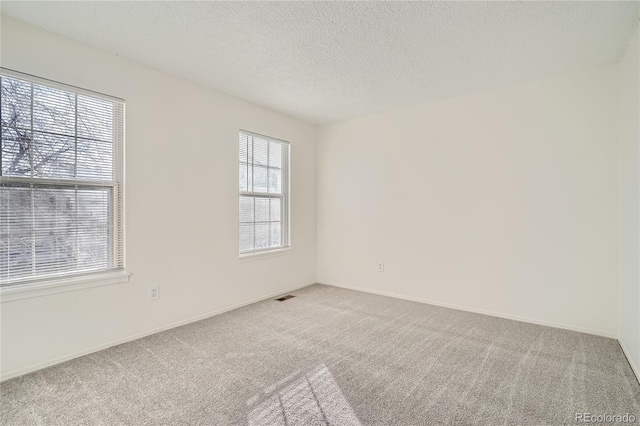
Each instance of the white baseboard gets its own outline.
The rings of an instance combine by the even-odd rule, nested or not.
[[[487,315],[507,319],[535,324],[585,333],[609,338],[617,340],[617,336],[596,330],[587,329],[564,324],[556,323],[502,313],[446,303],[437,301],[391,293],[352,286],[347,286],[328,282],[318,281],[321,284],[363,292],[417,302],[469,312]]]
[[[617,339],[629,364],[639,382],[640,382],[640,370],[631,356],[623,341],[621,339]]]
[[[208,318],[217,315],[245,306],[258,302],[314,284],[316,281],[313,281],[288,288],[244,302],[204,314],[193,317],[140,333],[135,334],[127,337],[89,348],[32,365],[2,374],[0,381],[1,382],[51,366],[76,358],[93,353],[124,343],[142,338],[153,334]]]
[[[316,281],[312,281],[244,302],[194,317],[130,336],[49,360],[31,365],[20,369],[4,373],[0,379],[1,382],[51,366],[114,346],[142,338],[163,331],[198,321],[289,292],[314,284]],[[363,288],[318,281],[321,284],[358,291],[438,306],[497,317],[580,332],[611,338],[618,340],[624,353],[636,376],[640,381],[640,370],[631,357],[623,342],[613,335],[597,331],[539,320],[466,307],[430,300]]]

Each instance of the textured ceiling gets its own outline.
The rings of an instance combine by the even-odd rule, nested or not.
[[[501,86],[566,71],[610,65],[619,61],[639,18],[639,2],[629,2],[249,2],[23,2],[1,1],[2,13],[215,89],[274,109],[313,123],[324,123]]]

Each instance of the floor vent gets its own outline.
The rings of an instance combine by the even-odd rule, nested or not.
[[[280,298],[276,299],[276,301],[285,301],[287,300],[296,297],[293,295],[287,295],[285,296],[284,296]]]

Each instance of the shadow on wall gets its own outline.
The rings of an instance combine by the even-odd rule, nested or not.
[[[322,425],[362,426],[352,408],[345,398],[326,365],[322,364],[308,372],[296,372],[266,389],[252,398],[247,403],[250,409],[247,422],[251,426],[283,426],[295,424]]]

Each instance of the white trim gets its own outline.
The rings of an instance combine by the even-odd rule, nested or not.
[[[268,139],[279,142],[287,144],[291,143],[287,141],[286,140],[273,137],[258,133],[257,133],[240,128],[240,129],[237,130],[241,133],[244,133],[248,135],[253,137],[257,137],[261,139]]]
[[[0,176],[0,183],[4,184],[31,185],[39,187],[47,187],[56,186],[90,188],[102,188],[104,187],[109,188],[114,186],[117,181],[83,180],[47,178],[35,177]]]
[[[0,381],[1,382],[51,366],[76,358],[103,350],[113,346],[139,339],[153,334],[208,318],[217,315],[242,307],[268,299],[303,288],[316,283],[316,280],[308,282],[288,288],[224,308],[176,322],[147,331],[139,333],[120,339],[115,340],[105,344],[99,345],[55,358],[2,374]]]
[[[28,283],[22,285],[18,284],[11,286],[0,288],[0,303],[5,303],[30,298],[46,296],[54,294],[91,288],[101,286],[125,283],[129,281],[131,275],[122,270],[112,272],[108,272],[96,273],[78,276],[66,277],[60,277]]]
[[[640,368],[638,368],[626,347],[624,343],[621,339],[617,339],[627,360],[638,381],[640,382]]]
[[[290,254],[292,250],[291,246],[275,249],[271,249],[241,253],[238,258],[239,263],[248,261],[259,260],[267,258],[285,255]]]
[[[431,300],[402,295],[352,286],[348,286],[325,282],[327,281],[317,281],[320,284],[347,289],[405,300],[422,303],[475,313],[501,318],[545,326],[590,334],[617,340],[617,336],[604,332],[563,324],[545,321],[524,317],[500,313],[492,311],[472,308]]]
[[[79,94],[111,101],[125,103],[124,99],[105,94],[56,81],[22,72],[13,70],[8,68],[0,67],[0,73],[10,77],[56,88],[67,91],[71,91],[79,93]]]

